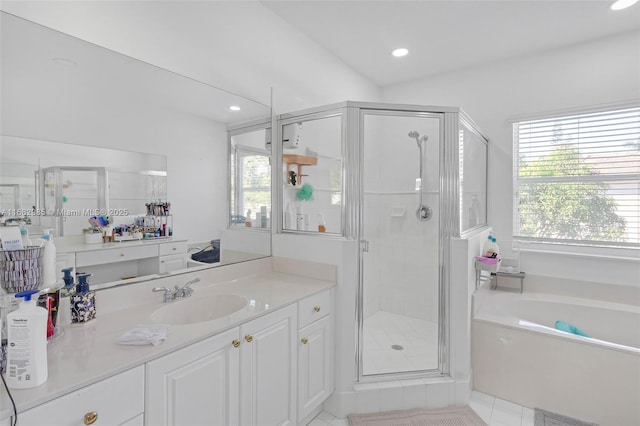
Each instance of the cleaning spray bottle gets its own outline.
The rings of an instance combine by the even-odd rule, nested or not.
[[[489,258],[499,258],[499,249],[496,238],[491,234],[489,234],[483,248],[483,252],[482,256]]]
[[[45,229],[42,238],[45,241],[42,259],[43,268],[42,269],[43,281],[40,287],[53,287],[56,282],[56,250],[51,233],[52,229]]]
[[[36,299],[32,299],[33,295],[39,293],[38,289],[17,293],[15,297],[24,299],[16,310],[7,315],[8,347],[8,358],[6,379],[9,387],[13,389],[22,389],[36,387],[44,383],[48,378],[47,361],[47,321],[48,315],[46,309],[37,306]]]

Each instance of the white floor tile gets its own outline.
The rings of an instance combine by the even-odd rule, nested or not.
[[[523,407],[522,415],[522,419],[521,426],[534,426],[534,410],[526,407]]]
[[[321,411],[316,418],[317,418],[326,422],[327,423],[331,423],[335,416],[325,411]]]
[[[330,424],[326,422],[317,417],[313,419],[307,426],[327,426]]]

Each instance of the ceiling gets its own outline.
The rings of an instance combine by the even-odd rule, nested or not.
[[[356,0],[328,1],[300,1],[263,1],[265,6],[368,79],[380,86],[384,86],[492,62],[585,42],[626,32],[640,30],[640,3],[621,11],[612,11],[609,7],[612,1],[602,0],[558,0],[554,1],[508,0],[497,1],[473,0],[360,1]],[[409,48],[410,54],[403,58],[392,57],[389,52],[398,47]]]

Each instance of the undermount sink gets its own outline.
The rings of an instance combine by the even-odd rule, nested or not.
[[[197,293],[190,297],[172,302],[154,311],[151,315],[151,321],[158,323],[180,325],[198,323],[212,320],[226,316],[238,311],[245,307],[248,303],[246,298],[237,295],[229,294],[219,294],[201,297]]]

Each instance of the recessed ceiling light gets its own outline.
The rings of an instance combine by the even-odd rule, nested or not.
[[[233,111],[240,111],[241,108],[238,106],[230,106],[229,109]]]
[[[59,58],[53,58],[52,60],[55,64],[67,67],[73,67],[77,66],[77,63],[72,60],[65,58],[57,57]]]
[[[408,49],[404,48],[399,48],[392,51],[392,55],[396,57],[401,57],[405,56],[409,53]]]
[[[637,0],[616,0],[611,6],[611,10],[621,10],[629,7],[633,5],[639,1]]]

